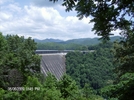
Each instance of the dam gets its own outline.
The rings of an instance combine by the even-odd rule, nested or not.
[[[53,74],[56,78],[57,80],[61,80],[59,79],[66,73],[65,60],[65,55],[67,54],[66,52],[62,52],[57,50],[36,50],[36,54],[39,54],[41,57],[41,72],[45,75],[43,76],[47,76],[48,72],[49,73]]]
[[[74,50],[36,50],[35,53],[40,55],[41,57],[41,72],[45,75],[43,76],[47,76],[48,72],[49,73],[53,74],[56,78],[57,80],[61,80],[60,79],[66,72],[65,57],[65,55],[69,52],[74,52]],[[90,51],[79,51],[83,53],[85,53]]]
[[[44,54],[42,55],[41,64],[41,71],[46,77],[48,73],[49,73],[53,74],[56,78],[57,79],[59,80],[63,75],[66,71],[65,64],[65,56],[60,54]]]

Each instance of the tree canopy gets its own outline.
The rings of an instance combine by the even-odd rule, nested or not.
[[[7,89],[7,87],[12,86],[21,86],[26,82],[27,76],[35,75],[40,73],[40,56],[35,54],[36,47],[36,43],[31,38],[25,39],[22,35],[22,37],[17,36],[19,35],[11,35],[3,36],[1,32],[0,34],[0,81],[0,87]]]
[[[79,89],[75,82],[70,76],[66,75],[65,75],[60,79],[62,80],[57,80],[53,75],[49,73],[45,78],[40,72],[40,56],[36,54],[35,53],[36,48],[36,44],[33,39],[29,38],[25,39],[24,36],[20,37],[17,35],[11,35],[3,36],[1,32],[0,35],[0,100],[76,100],[88,100],[99,99],[103,100],[103,98],[102,97],[92,93],[92,91],[90,88],[90,86],[86,86],[84,90],[83,89]],[[89,96],[91,93],[93,97]],[[87,93],[90,93],[88,96]],[[86,90],[91,90],[91,92],[90,91]]]
[[[97,90],[107,85],[112,84],[113,80],[114,80],[116,75],[114,74],[113,70],[115,67],[116,66],[112,63],[113,61],[113,55],[111,51],[113,43],[109,43],[105,44],[100,43],[99,45],[95,45],[94,47],[92,46],[88,48],[90,49],[94,48],[94,52],[83,53],[79,52],[69,52],[66,56],[66,73],[72,77],[77,83],[79,86],[83,88],[85,85],[86,84],[90,84],[90,85],[93,89]],[[101,65],[100,63],[101,61]]]
[[[119,42],[117,42],[114,51],[115,49],[115,61],[118,62],[118,66],[116,67],[116,71],[118,74],[118,78],[113,86],[109,87],[108,90],[110,90],[110,96],[116,97],[121,100],[125,100],[127,98],[128,100],[132,100],[134,99],[132,93],[133,95],[133,82],[134,78],[133,76],[134,70],[133,66],[134,66],[133,60],[134,62],[134,45],[133,47],[134,39],[134,1],[132,0],[63,0],[63,4],[62,5],[66,7],[66,11],[70,11],[74,9],[76,12],[77,10],[77,18],[78,16],[80,20],[81,19],[84,17],[90,17],[90,15],[92,19],[89,21],[94,23],[94,26],[92,30],[95,31],[95,35],[96,34],[103,37],[101,38],[104,40],[109,40],[109,36],[115,34],[112,32],[117,31],[119,31],[119,33],[122,37],[122,40]],[[50,1],[56,2],[59,0],[51,0]],[[116,95],[113,94],[117,93],[116,94]],[[121,78],[124,77],[123,79]]]
[[[90,17],[92,18],[90,22],[94,22],[94,26],[92,30],[94,30],[96,35],[102,36],[102,40],[103,39],[109,40],[109,36],[113,34],[112,31],[120,30],[120,34],[127,36],[131,30],[131,33],[134,29],[134,1],[132,0],[63,0],[63,4],[62,5],[66,7],[66,11],[70,11],[74,9],[76,12],[77,10],[77,17],[79,17],[79,19],[83,19],[81,18],[86,17],[92,16]],[[56,2],[59,0],[51,0],[50,1]]]

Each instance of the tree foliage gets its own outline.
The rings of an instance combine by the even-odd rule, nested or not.
[[[131,33],[123,40],[119,43],[116,43],[115,46],[115,53],[114,51],[115,55],[114,53],[115,57],[115,61],[119,63],[119,65],[117,67],[116,71],[118,72],[119,76],[120,76],[126,73],[133,73],[134,71],[134,66],[133,68],[134,64],[134,44],[133,46],[134,42],[134,32]]]
[[[97,99],[101,100],[103,98],[95,95],[92,98],[94,99],[91,99],[87,97],[82,96],[86,94],[79,91],[81,91],[77,86],[75,83],[75,81],[71,79],[72,78],[67,75],[64,75],[60,81],[56,80],[56,79],[52,74],[48,74],[48,75],[43,82],[43,84],[37,77],[33,76],[29,76],[26,83],[23,87],[24,89],[20,91],[16,90],[11,90],[13,91],[7,90],[5,90],[0,88],[0,99],[3,100],[90,100]]]
[[[4,37],[1,32],[0,35],[0,76],[1,82],[0,87],[7,89],[7,87],[12,86],[22,86],[26,81],[28,75],[32,75],[37,74],[40,72],[40,58],[39,56],[35,54],[36,47],[36,43],[31,38],[25,39],[24,37],[20,37],[17,35],[8,35]]]
[[[125,100],[127,98],[128,100],[132,100],[134,99],[133,97],[134,91],[133,87],[134,87],[134,61],[133,63],[134,59],[134,45],[133,47],[134,39],[134,32],[130,34],[123,40],[119,42],[121,43],[116,43],[115,46],[115,50],[114,48],[115,54],[115,62],[119,64],[116,65],[118,65],[115,70],[117,72],[118,76],[116,80],[112,86],[106,87],[106,91],[104,93],[111,97],[116,97],[120,99],[118,100]]]
[[[93,52],[86,53],[84,54],[80,52],[71,52],[66,55],[66,66],[67,74],[68,74],[76,81],[79,86],[83,88],[85,85],[86,84],[90,84],[93,89],[99,89],[105,86],[106,85],[111,84],[115,77],[113,70],[115,66],[112,64],[113,58],[113,56],[111,52],[112,48],[112,43],[108,43],[106,44],[100,44],[96,46],[89,47],[89,49],[95,48]],[[101,61],[101,65],[100,63]]]
[[[75,81],[71,79],[68,75],[64,75],[59,82],[59,88],[61,93],[61,97],[65,98],[64,99],[68,98],[72,99],[76,99],[79,92],[78,87],[76,85]]]
[[[87,50],[86,46],[78,44],[72,43],[62,43],[64,44],[60,43],[37,43],[37,49],[40,50]]]
[[[3,100],[77,100],[93,100],[89,97],[84,95],[87,95],[87,91],[86,91],[87,89],[89,93],[93,93],[90,87],[85,87],[84,91],[78,88],[75,81],[69,76],[68,75],[64,75],[61,79],[62,80],[57,80],[54,76],[50,74],[49,73],[47,77],[41,77],[40,72],[40,58],[39,56],[35,54],[36,45],[32,39],[31,38],[25,39],[24,37],[20,37],[16,35],[8,35],[4,37],[1,33],[0,36],[0,47],[1,45],[0,52],[0,81],[0,99]],[[96,96],[94,93],[92,99],[101,98],[102,100],[102,97]]]
[[[125,34],[129,34],[129,30],[134,30],[134,19],[133,21],[134,13],[134,1],[132,0],[63,0],[63,4],[62,5],[66,7],[66,11],[70,11],[74,9],[76,12],[77,10],[77,18],[78,16],[80,20],[81,19],[84,17],[88,17],[91,16],[92,18],[90,22],[94,22],[94,26],[93,29],[97,35],[102,36],[103,39],[109,39],[109,35],[112,35],[112,31],[118,30],[122,30],[121,31],[120,33]],[[55,2],[59,0],[57,0],[49,0]]]
[[[92,30],[94,30],[96,35],[102,36],[102,39],[105,40],[109,40],[109,35],[111,35],[112,31],[114,31],[119,30],[120,35],[124,36],[123,37],[122,41],[118,43],[118,45],[115,49],[115,57],[119,64],[117,68],[117,72],[119,76],[118,78],[117,85],[115,85],[117,91],[118,90],[118,92],[116,96],[118,98],[120,98],[120,100],[123,100],[122,96],[123,98],[125,95],[125,99],[128,98],[128,100],[133,100],[133,96],[131,95],[126,96],[125,91],[121,91],[119,90],[121,89],[116,87],[117,86],[121,87],[122,85],[119,83],[124,83],[122,79],[121,81],[121,77],[127,74],[127,73],[132,74],[134,73],[133,62],[133,51],[134,31],[134,1],[132,0],[64,0],[62,5],[66,7],[66,11],[70,11],[74,9],[73,8],[77,11],[77,15],[81,20],[83,17],[87,17],[91,16],[92,18],[90,22],[94,22],[94,26]],[[132,88],[133,85],[128,83],[134,83],[129,79],[127,79],[125,80],[130,82],[125,83],[125,85]],[[133,93],[132,89],[130,92],[128,88],[124,87],[128,93],[126,94]],[[59,0],[49,0],[55,2]]]

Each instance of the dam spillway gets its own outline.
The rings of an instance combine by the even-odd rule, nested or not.
[[[69,52],[75,52],[75,50],[36,50],[35,53],[41,55],[42,59],[41,57],[41,72],[45,75],[43,76],[47,76],[48,72],[49,73],[53,74],[56,78],[58,81],[66,72],[65,59],[65,55]],[[84,54],[90,52],[94,52],[94,50],[89,50],[91,51],[87,50],[89,51],[78,51],[81,52]]]
[[[65,63],[65,55],[63,54],[58,53],[54,54],[41,54],[42,58],[41,59],[41,71],[46,77],[48,73],[49,73],[53,74],[56,78],[57,79],[59,80],[64,74],[66,72]]]

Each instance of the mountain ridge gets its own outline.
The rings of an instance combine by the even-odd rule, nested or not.
[[[48,38],[43,40],[35,39],[33,40],[37,43],[52,43],[65,44],[74,44],[87,45],[92,45],[97,44],[101,42],[99,39],[100,38],[84,38],[72,39],[64,41],[64,40],[50,38],[49,40]],[[112,36],[114,37],[110,37],[110,41],[112,41],[112,42],[116,40],[120,40],[120,36]]]
[[[46,38],[48,39],[39,40],[41,39],[34,39],[35,42],[39,43],[39,42],[43,43],[44,41],[44,43],[49,42],[63,42],[63,40],[50,38],[51,39]]]

